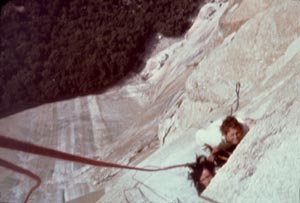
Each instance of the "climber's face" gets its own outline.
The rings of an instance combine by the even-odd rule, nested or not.
[[[229,128],[229,129],[226,135],[226,141],[231,144],[235,145],[239,144],[240,140],[241,142],[242,136],[242,132],[239,130],[235,128]]]
[[[213,177],[213,175],[208,169],[204,168],[201,175],[200,180],[201,183],[206,187],[207,187]]]

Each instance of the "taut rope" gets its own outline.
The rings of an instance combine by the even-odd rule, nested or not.
[[[29,153],[59,159],[91,165],[100,167],[117,168],[124,169],[141,171],[148,172],[154,172],[168,170],[176,168],[185,167],[189,167],[194,163],[189,163],[169,166],[160,168],[154,168],[156,169],[128,166],[109,162],[99,161],[67,153],[45,147],[40,146],[26,142],[11,138],[0,135],[0,147]],[[24,202],[26,203],[32,193],[41,183],[41,179],[30,171],[26,169],[20,167],[5,160],[0,159],[0,166],[10,169],[16,172],[21,173],[28,176],[33,179],[37,182],[31,189],[29,193],[28,193]]]

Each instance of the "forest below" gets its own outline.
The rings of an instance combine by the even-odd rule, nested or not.
[[[69,0],[65,1],[57,0],[49,1],[36,0],[10,1],[1,7],[0,30],[0,118],[23,110],[43,104],[90,94],[99,94],[109,87],[119,82],[124,78],[128,77],[129,73],[139,73],[145,61],[146,50],[150,43],[158,33],[168,37],[178,37],[183,35],[192,24],[191,18],[197,14],[204,0],[159,0],[155,1],[147,0]]]

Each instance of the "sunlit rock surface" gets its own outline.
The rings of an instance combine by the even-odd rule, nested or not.
[[[102,95],[85,97],[46,105],[17,114],[0,120],[0,133],[67,152],[97,159],[126,164],[157,167],[194,161],[197,148],[193,137],[196,130],[207,126],[213,121],[230,113],[230,109],[236,98],[235,88],[238,80],[241,84],[239,110],[235,114],[256,119],[257,123],[244,139],[227,163],[217,174],[203,195],[216,201],[224,203],[241,202],[299,202],[300,175],[300,118],[299,114],[300,76],[300,40],[299,1],[273,1],[263,0],[243,1],[233,0],[228,2],[220,1],[206,4],[201,10],[189,32],[182,39],[168,40],[162,39],[162,49],[148,60],[146,68],[140,74],[119,87],[115,87]],[[132,203],[147,202],[161,203],[168,202],[210,202],[199,197],[187,177],[188,169],[184,168],[170,171],[155,173],[130,172],[126,171],[117,174],[118,170],[95,168],[1,149],[1,157],[14,161],[38,174],[43,180],[42,186],[32,195],[31,202],[92,202],[107,203],[128,202]],[[1,201],[21,202],[30,187],[33,183],[26,178],[1,168]]]
[[[144,166],[163,166],[194,161],[197,150],[193,137],[197,128],[206,127],[213,121],[230,113],[231,106],[235,107],[236,95],[235,91],[236,83],[240,80],[241,86],[239,109],[235,114],[241,117],[250,117],[256,119],[257,123],[244,139],[226,165],[220,170],[203,195],[212,201],[199,198],[187,179],[188,168],[151,174],[139,173],[127,173],[98,202],[187,202],[254,202],[299,202],[300,173],[300,163],[299,112],[300,74],[299,70],[300,60],[300,23],[297,19],[300,3],[296,1],[229,1],[226,10],[218,21],[219,45],[209,52],[193,70],[186,82],[182,100],[168,110],[164,115],[164,120],[160,121],[159,137],[162,148],[139,165]]]

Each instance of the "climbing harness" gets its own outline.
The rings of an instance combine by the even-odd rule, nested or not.
[[[231,106],[231,110],[230,114],[232,117],[233,113],[233,107],[234,103],[236,103],[236,107],[234,111],[235,112],[237,111],[239,107],[240,93],[240,89],[241,85],[240,82],[237,82],[236,84],[236,88],[235,93],[236,91],[236,97],[237,97],[233,104]]]

